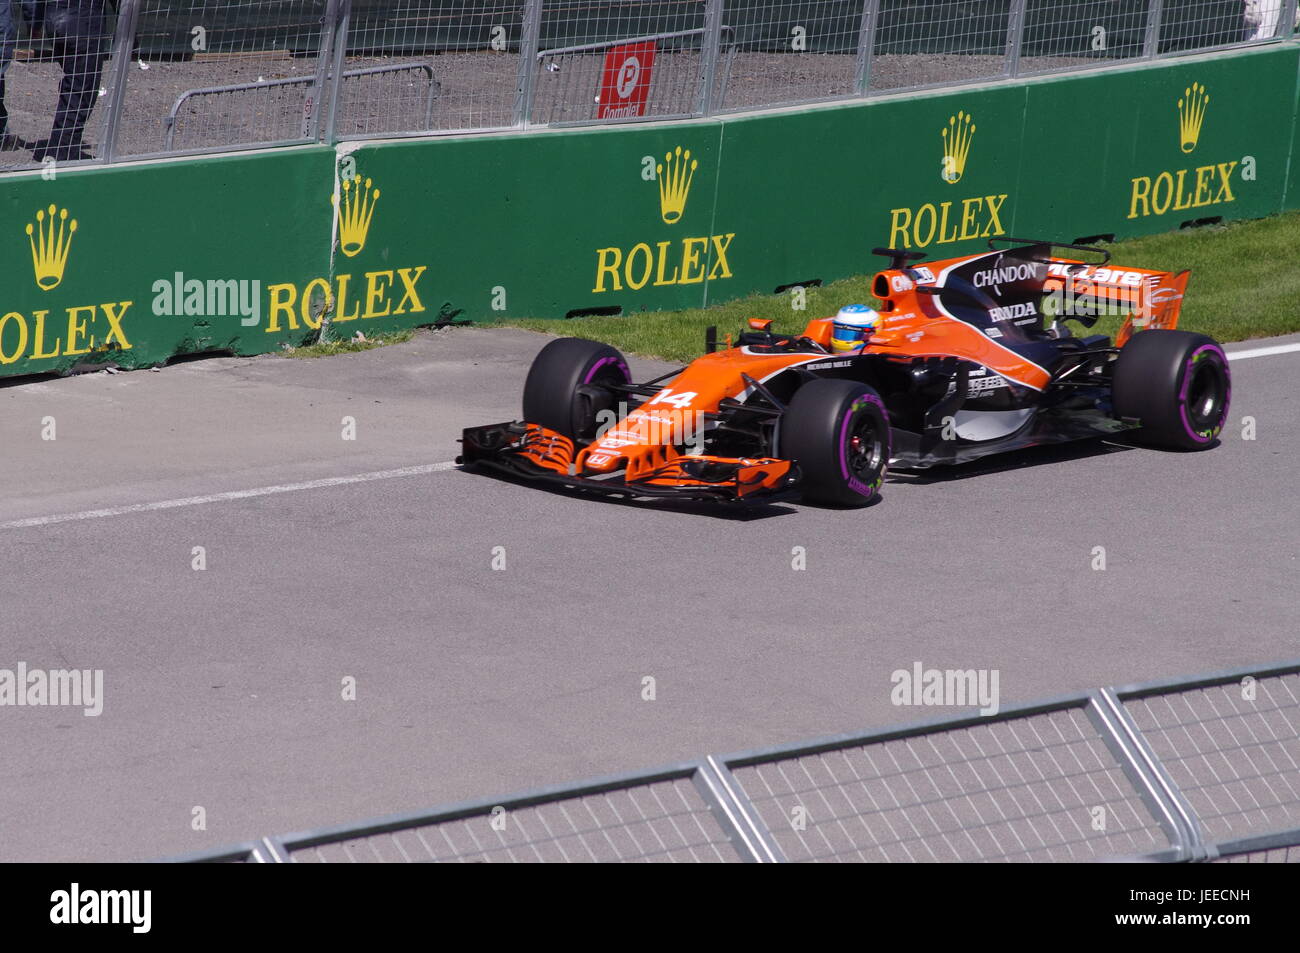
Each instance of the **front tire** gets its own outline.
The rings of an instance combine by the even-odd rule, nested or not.
[[[547,344],[534,360],[526,380],[523,396],[523,419],[574,439],[587,440],[594,438],[597,426],[597,415],[604,411],[615,409],[619,399],[617,393],[601,385],[630,383],[630,373],[624,356],[611,346],[582,338],[560,338]]]
[[[1228,360],[1220,345],[1206,335],[1174,330],[1147,330],[1134,335],[1122,349],[1114,365],[1112,399],[1116,416],[1141,421],[1140,438],[1145,442],[1165,449],[1198,450],[1212,446],[1221,431],[1228,411],[1231,390]]]
[[[794,394],[780,423],[779,453],[783,458],[795,461],[800,469],[804,500],[847,506],[862,506],[871,502],[879,493],[890,457],[891,439],[888,413],[878,393],[868,385],[848,380],[818,379],[805,384]]]

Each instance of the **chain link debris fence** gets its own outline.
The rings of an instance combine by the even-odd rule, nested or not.
[[[661,769],[251,842],[175,859],[196,862],[1011,862],[1131,861],[1300,862],[1300,660],[1286,664],[1097,691],[1039,703],[913,725],[695,761]]]
[[[1148,55],[1146,38],[1151,19],[1151,9],[1147,4],[1131,2],[1102,5],[1054,0],[1027,0],[1021,34],[1021,49],[1018,65],[1020,75],[1026,75],[1076,67],[1133,61]]]
[[[1091,719],[1088,703],[1051,708],[1040,713],[837,747],[730,761],[730,767],[767,828],[774,832],[786,858],[793,861],[937,862],[995,861],[1075,861],[1120,856],[1158,855],[1174,846],[1153,812],[1143,804],[1139,789],[1124,776],[1123,766]]]
[[[284,838],[274,846],[275,856],[297,863],[418,862],[683,862],[698,863],[738,862],[742,859],[731,839],[725,816],[714,815],[707,786],[696,769],[689,767],[678,772],[641,778],[636,784],[598,785],[549,797],[529,797],[408,820],[399,826],[386,822],[359,834],[349,830],[343,838],[326,835]]]
[[[353,0],[335,55],[345,77],[355,70],[389,70],[372,73],[367,81],[344,82],[331,128],[338,139],[513,128],[521,62],[520,45],[525,23],[525,4],[508,0],[411,0],[383,3],[372,0],[363,4]]]
[[[4,85],[0,171],[38,168],[46,161],[91,163],[366,138],[495,131],[670,119],[871,96],[970,82],[988,82],[1294,38],[1297,0],[483,0],[84,0],[77,16],[29,22],[34,3],[2,1],[16,16],[0,16],[0,71]]]
[[[625,0],[597,5],[569,0],[547,0],[542,4],[538,53],[526,92],[530,100],[524,108],[529,125],[558,125],[604,121],[681,118],[701,114],[706,104],[702,102],[703,78],[711,64],[704,52],[710,45],[710,32],[705,26],[706,0],[693,0],[672,4],[647,0]]]
[[[1234,683],[1194,684],[1180,690],[1133,691],[1119,694],[1123,705],[1199,821],[1208,840],[1228,842],[1300,823],[1300,673],[1291,672]]]
[[[221,151],[232,148],[315,142],[322,132],[320,105],[327,93],[328,60],[321,54],[329,13],[335,5],[328,0],[249,0],[236,4],[213,0],[196,0],[181,4],[144,0],[133,9],[123,0],[120,39],[115,48],[108,90],[103,107],[105,129],[100,139],[100,155],[111,160],[165,154]]]

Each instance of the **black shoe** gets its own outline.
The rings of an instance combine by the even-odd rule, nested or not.
[[[51,145],[48,140],[39,140],[30,144],[32,149],[33,159],[37,162],[43,162],[48,158],[63,162],[92,159],[96,158],[80,144],[70,145]]]

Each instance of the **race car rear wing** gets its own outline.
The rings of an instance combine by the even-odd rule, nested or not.
[[[1191,273],[1186,270],[1175,275],[1165,272],[1157,273],[1161,278],[1144,298],[1138,309],[1128,316],[1116,337],[1116,347],[1122,347],[1136,330],[1172,329],[1177,327],[1180,316],[1181,306]]]
[[[1019,246],[1012,251],[1023,253],[1036,246],[1047,253],[1041,257],[1026,253],[1025,258],[1049,265],[1044,291],[1078,299],[1084,297],[1129,309],[1115,342],[1121,348],[1135,331],[1151,329],[1173,329],[1177,327],[1190,273],[1186,271],[1178,273],[1132,268],[1107,267],[1111,259],[1110,251],[1096,246],[1062,242],[1001,237],[989,239],[988,247],[995,251],[1001,245]],[[1101,254],[1101,261],[1090,263],[1055,257],[1050,254],[1056,247]],[[1091,326],[1095,319],[1083,322]]]
[[[1095,253],[1102,256],[1101,261],[1093,263],[1094,267],[1107,264],[1111,258],[1110,252],[1104,248],[1084,244],[1070,243],[1054,240],[1032,239],[1022,239],[1005,236],[988,238],[988,248],[992,251],[999,251],[999,245],[1020,246],[1020,250],[1038,246],[1046,249],[1047,255],[1040,259],[1035,259],[1031,256],[1026,256],[1030,259],[1050,263],[1061,260],[1050,256],[1052,248],[1064,248]]]
[[[875,275],[871,289],[886,311],[895,311],[896,298],[908,303],[901,310],[908,311],[916,295],[939,296],[950,294],[970,305],[987,309],[991,313],[1028,305],[1054,322],[1072,320],[1090,328],[1104,315],[1124,321],[1115,343],[1120,347],[1140,329],[1176,329],[1189,274],[1113,265],[1108,249],[1085,244],[1003,237],[988,240],[992,255],[987,253],[915,265],[916,253],[900,249],[876,248],[873,253],[890,258],[890,268]],[[1064,257],[1074,251],[1085,255]]]

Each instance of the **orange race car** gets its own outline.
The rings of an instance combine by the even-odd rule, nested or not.
[[[1175,330],[1189,274],[1109,266],[1109,252],[1088,246],[999,238],[986,253],[918,265],[916,252],[874,249],[891,263],[872,280],[879,308],[851,304],[834,316],[813,320],[798,334],[776,333],[768,321],[750,320],[750,330],[720,350],[710,327],[704,354],[685,368],[644,383],[633,383],[624,356],[608,345],[579,338],[557,338],[537,354],[525,383],[522,421],[469,428],[462,435],[465,468],[489,468],[536,481],[633,496],[753,502],[798,493],[811,502],[863,505],[877,495],[888,467],[911,469],[959,463],[1002,451],[1130,431],[1151,446],[1187,451],[1214,446],[1227,412],[1231,388],[1228,362],[1220,345],[1207,336]],[[1073,334],[1067,321],[1090,329],[1105,312],[1126,316],[1117,338]],[[1100,255],[1094,263],[1054,255],[1056,248]]]

